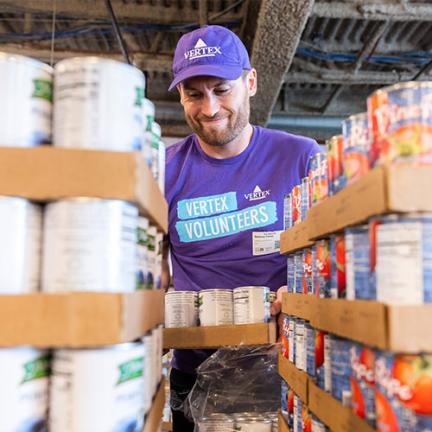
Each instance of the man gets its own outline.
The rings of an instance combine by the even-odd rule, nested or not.
[[[250,99],[257,92],[257,72],[250,65],[247,51],[238,37],[228,29],[218,26],[206,26],[182,36],[176,48],[173,65],[174,78],[169,90],[177,88],[187,121],[194,133],[167,150],[166,173],[166,196],[169,206],[169,241],[173,270],[173,283],[176,290],[198,290],[212,288],[232,288],[249,285],[269,286],[273,291],[286,284],[286,258],[279,255],[279,236],[283,226],[283,195],[307,175],[310,157],[319,150],[317,143],[310,139],[253,126],[249,123]],[[173,410],[173,431],[178,432],[193,431],[193,426],[178,409],[194,384],[196,369],[212,352],[201,350],[175,350],[171,375],[171,403]]]

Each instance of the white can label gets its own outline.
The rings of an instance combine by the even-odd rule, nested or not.
[[[297,322],[295,331],[296,339],[296,346],[295,350],[296,354],[296,365],[298,369],[306,371],[306,343],[305,324],[302,322]]]
[[[165,295],[165,327],[168,328],[190,327],[197,326],[198,322],[198,295],[194,292],[179,292],[170,292]]]
[[[226,325],[233,325],[233,296],[232,291],[213,289],[215,290],[207,290],[199,292],[199,318],[201,326]]]
[[[269,288],[267,287],[240,287],[233,290],[234,312],[234,324],[247,324],[267,322],[270,316]]]
[[[331,363],[331,336],[325,334],[324,339],[324,385],[325,391],[331,393],[332,389],[331,368],[332,370]]]

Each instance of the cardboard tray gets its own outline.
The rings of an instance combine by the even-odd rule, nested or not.
[[[424,352],[432,352],[432,304],[409,306],[386,305],[375,301],[332,299],[320,299],[310,295],[283,293],[282,312],[309,321],[313,327],[374,347],[395,352],[415,353]]]
[[[107,293],[85,292],[63,293],[40,293],[24,295],[0,295],[0,346],[31,345],[37,347],[87,347],[108,345],[132,341],[142,336],[149,330],[164,321],[164,294],[161,290],[153,291],[141,291],[130,293]]]
[[[365,421],[359,417],[349,408],[342,405],[339,401],[335,399],[328,393],[319,388],[316,384],[310,381],[309,386],[309,409],[324,423],[334,432],[374,432],[375,430]]]
[[[147,414],[145,418],[145,423],[142,432],[153,432],[157,431],[161,423],[164,405],[165,403],[165,388],[164,379],[162,379],[153,401],[153,404],[150,410]]]
[[[91,197],[107,199],[119,199],[128,201],[138,205],[142,214],[150,219],[162,232],[167,232],[168,218],[167,214],[168,210],[167,204],[142,155],[136,152],[116,152],[70,149],[43,146],[35,148],[0,148],[0,195],[24,197],[36,201],[52,201],[70,197]]]
[[[393,165],[376,168],[362,178],[316,206],[312,207],[308,213],[308,232],[311,239],[319,238],[340,230],[348,226],[358,224],[365,221],[371,216],[394,212],[432,211],[432,198],[423,192],[429,190],[432,184],[432,167],[425,166]]]
[[[279,432],[290,432],[290,430],[286,421],[284,417],[280,411],[279,410],[278,417],[278,428]]]
[[[308,220],[306,220],[293,227],[288,229],[281,233],[280,244],[280,254],[288,254],[304,248],[309,247],[313,245],[313,241],[310,240],[309,233],[309,224]]]
[[[309,380],[307,373],[298,369],[292,362],[282,356],[282,354],[279,354],[278,361],[278,368],[280,376],[284,379],[304,403],[308,404]]]
[[[262,345],[276,342],[277,337],[276,322],[253,324],[222,326],[178,328],[172,328],[164,329],[163,338],[163,345],[165,349],[196,349],[217,348],[227,346],[250,345]]]

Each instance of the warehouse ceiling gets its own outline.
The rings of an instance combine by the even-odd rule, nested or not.
[[[127,53],[134,64],[145,71],[148,81],[147,96],[157,104],[157,118],[166,136],[182,136],[188,133],[176,92],[168,93],[167,88],[171,78],[171,62],[176,43],[182,34],[206,23],[225,25],[236,32],[246,44],[259,77],[259,91],[253,101],[252,114],[254,122],[306,134],[321,140],[339,131],[341,117],[366,110],[365,98],[377,88],[403,80],[431,80],[432,58],[432,2],[412,0],[355,0],[337,1],[325,0],[146,0],[26,0],[0,1],[0,50],[31,56],[52,63],[64,58],[82,55],[96,55],[124,59],[107,5],[111,4],[123,38]]]

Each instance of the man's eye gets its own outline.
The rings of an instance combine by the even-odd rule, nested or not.
[[[215,89],[215,93],[219,95],[225,94],[230,90],[227,88],[217,88],[219,89]]]
[[[190,98],[194,98],[194,99],[199,97],[199,94],[197,93],[189,93],[186,95]]]

